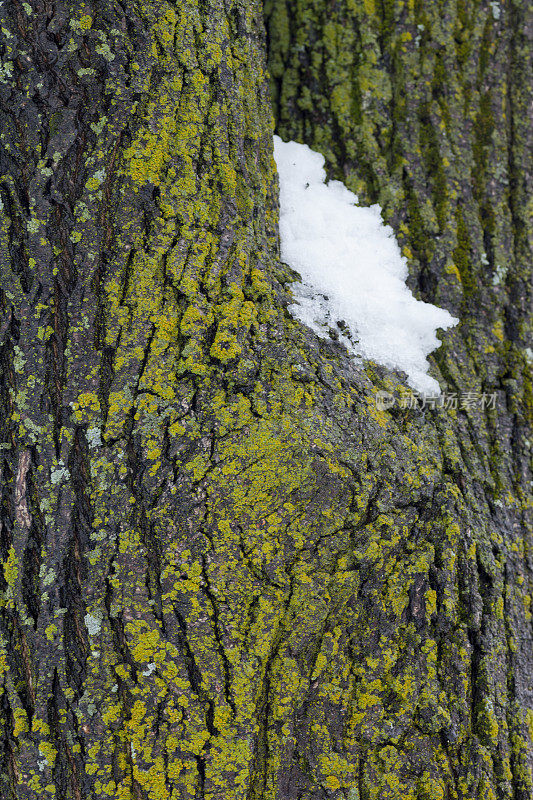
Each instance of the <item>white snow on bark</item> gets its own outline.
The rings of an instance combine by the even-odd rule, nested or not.
[[[274,136],[274,154],[280,179],[280,234],[282,259],[301,275],[302,280],[292,285],[295,304],[288,307],[290,312],[321,336],[328,337],[333,329],[350,350],[359,356],[405,372],[412,388],[423,393],[440,393],[440,388],[436,380],[428,375],[427,355],[441,344],[435,330],[450,328],[458,322],[448,311],[415,299],[405,283],[407,267],[391,228],[382,222],[380,206],[360,207],[356,196],[339,181],[325,182],[324,157],[303,144],[283,141]]]

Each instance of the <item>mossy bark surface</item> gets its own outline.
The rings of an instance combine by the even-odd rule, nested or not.
[[[57,2],[11,0],[0,7],[0,270],[0,499],[0,794],[8,800],[216,800],[529,800],[533,790],[533,681],[531,479],[528,457],[532,396],[526,336],[530,299],[528,65],[531,26],[523,3],[284,0],[221,0]],[[409,260],[411,289],[461,317],[431,361],[444,392],[475,393],[456,408],[378,408],[375,393],[406,391],[405,377],[374,364],[356,365],[339,343],[319,340],[286,312],[293,273],[279,260],[277,182],[272,153],[274,123],[280,135],[308,143],[325,154],[330,176],[343,179],[366,202],[380,202]],[[485,408],[473,395],[496,396]]]

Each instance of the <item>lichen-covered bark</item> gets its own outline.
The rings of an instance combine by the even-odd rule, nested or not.
[[[439,2],[351,0],[267,0],[265,6],[273,100],[279,134],[303,141],[324,153],[332,177],[340,178],[366,202],[379,202],[409,261],[411,285],[421,298],[448,308],[461,319],[460,326],[448,334],[434,360],[446,392],[498,393],[496,414],[464,413],[426,417],[422,436],[414,440],[442,458],[434,490],[445,488],[464,505],[453,512],[458,542],[431,539],[437,550],[411,584],[411,595],[427,582],[437,590],[437,619],[451,611],[452,625],[430,625],[427,635],[435,642],[435,681],[415,678],[420,691],[410,732],[441,733],[430,772],[442,771],[432,788],[416,788],[415,776],[425,775],[426,745],[393,735],[388,742],[379,741],[373,718],[389,688],[379,664],[377,697],[360,712],[363,727],[358,742],[377,775],[359,788],[362,797],[530,797],[533,744],[520,720],[532,720],[531,553],[528,470],[528,427],[532,403],[526,332],[531,308],[531,231],[527,205],[531,197],[531,107],[530,74],[533,16],[522,2],[490,3],[468,0]],[[450,597],[434,571],[454,569]],[[410,634],[398,618],[396,660]],[[404,449],[398,460],[411,475],[415,468]],[[425,675],[431,674],[428,658],[418,655],[411,663],[425,662]],[[438,708],[450,711],[451,721],[439,716]],[[363,684],[374,677],[366,667]],[[439,443],[431,445],[431,428]],[[395,782],[403,774],[404,788]]]
[[[428,3],[280,0],[266,3],[267,42],[259,2],[240,0],[12,2],[0,8],[2,68],[0,87],[1,311],[0,704],[1,794],[8,799],[175,800],[411,800],[530,799],[533,725],[532,566],[526,409],[532,407],[524,338],[528,311],[526,22],[523,5],[474,2]],[[380,200],[410,260],[414,290],[460,315],[461,327],[447,334],[433,367],[447,390],[497,392],[496,408],[378,410],[374,392],[405,387],[404,378],[372,364],[356,368],[340,345],[318,341],[285,312],[291,273],[278,259],[276,186],[266,43],[278,130],[323,150],[330,169],[366,200]]]

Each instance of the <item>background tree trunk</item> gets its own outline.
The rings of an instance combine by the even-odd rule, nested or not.
[[[527,414],[532,396],[525,343],[529,307],[527,60],[531,51],[523,3],[270,0],[264,9],[253,0],[10,2],[2,4],[0,100],[1,369],[0,648],[2,798],[121,800],[445,800],[530,799],[533,738],[532,554]],[[446,391],[497,393],[496,407],[378,410],[374,393],[406,388],[405,377],[373,364],[357,368],[340,345],[319,340],[285,312],[292,273],[278,258],[277,199],[267,58],[278,131],[324,151],[329,171],[369,202],[380,202],[410,261],[412,289],[462,318],[434,356],[434,369]]]

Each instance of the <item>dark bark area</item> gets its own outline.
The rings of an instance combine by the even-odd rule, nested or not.
[[[530,800],[533,762],[533,676],[530,427],[532,396],[526,337],[531,301],[529,101],[530,23],[523,3],[268,0],[264,8],[251,0],[164,2],[11,2],[1,6],[0,143],[0,399],[1,411],[0,602],[1,798],[180,800]],[[357,368],[339,343],[319,340],[286,313],[293,276],[279,258],[271,101],[279,133],[308,143],[325,154],[329,171],[369,202],[380,202],[409,259],[411,286],[420,297],[448,308],[462,319],[433,356],[433,370],[446,391],[496,394],[496,407],[377,409],[375,391],[406,389],[405,377],[371,363]]]

